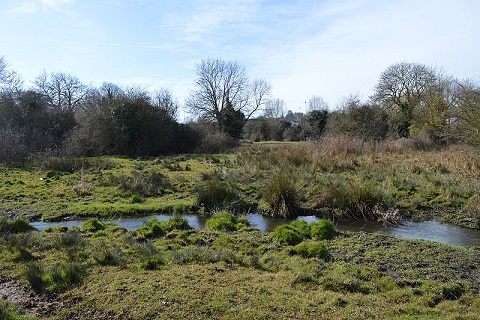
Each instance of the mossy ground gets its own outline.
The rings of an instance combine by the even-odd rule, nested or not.
[[[66,287],[53,287],[56,306],[36,313],[37,318],[54,319],[286,319],[476,319],[480,316],[479,282],[480,274],[479,249],[444,245],[426,241],[404,240],[379,235],[360,233],[340,234],[330,240],[307,240],[325,249],[321,254],[306,255],[299,253],[297,247],[278,243],[273,236],[248,227],[235,231],[227,232],[211,230],[175,230],[151,240],[139,239],[134,232],[110,225],[104,230],[94,232],[60,229],[42,233],[32,232],[15,235],[23,239],[24,249],[29,251],[37,264],[48,270],[53,266],[75,263],[83,269],[82,281]],[[25,270],[31,261],[13,260],[11,242],[5,234],[1,241],[0,265],[3,279],[15,279],[19,283],[28,286]]]

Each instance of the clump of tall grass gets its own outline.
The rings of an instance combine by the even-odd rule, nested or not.
[[[167,176],[157,171],[154,170],[150,171],[133,171],[131,175],[126,175],[122,174],[118,175],[108,175],[103,184],[107,186],[117,187],[121,190],[129,194],[142,196],[144,197],[162,195],[164,190],[171,188],[171,184]]]
[[[54,266],[45,267],[38,262],[32,262],[27,265],[24,275],[34,291],[40,293],[45,293],[62,292],[74,286],[82,283],[87,274],[86,268],[82,265],[78,263],[67,263],[52,265]]]
[[[295,215],[297,208],[297,203],[298,193],[292,176],[285,171],[282,171],[275,174],[267,181],[263,190],[263,195],[262,199],[268,204],[268,212],[274,216],[287,217]]]
[[[0,319],[5,320],[27,320],[32,319],[32,318],[23,314],[22,313],[19,307],[0,300]]]
[[[97,158],[97,159],[78,158],[70,157],[60,157],[48,156],[40,159],[40,169],[47,171],[53,171],[65,173],[72,173],[77,172],[83,170],[93,170],[97,171],[102,170],[108,170],[112,169],[116,167],[116,163],[112,160],[102,159]]]
[[[31,231],[34,231],[35,229],[27,220],[20,218],[10,221],[2,217],[0,217],[0,234],[4,234],[11,233],[15,234],[19,233],[23,233]]]
[[[178,250],[172,251],[170,255],[170,261],[175,264],[183,264],[197,262],[204,262],[208,263],[225,262],[231,264],[239,262],[233,251],[229,249],[221,248],[216,248],[204,246],[190,246]]]
[[[382,218],[391,205],[392,201],[391,197],[380,187],[369,181],[356,179],[351,180],[336,180],[324,187],[324,190],[320,196],[324,205],[340,212],[342,216],[352,218],[375,219]]]
[[[197,203],[209,211],[217,209],[235,208],[240,203],[240,198],[239,194],[232,184],[221,177],[219,173],[214,173],[210,174],[204,174],[201,181],[196,184]]]
[[[125,262],[124,255],[119,245],[117,244],[109,244],[102,239],[93,244],[91,250],[91,257],[96,264],[104,266],[116,266],[123,265]]]

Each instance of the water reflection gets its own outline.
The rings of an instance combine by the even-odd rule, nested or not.
[[[480,246],[480,231],[432,221],[418,222],[406,222],[399,225],[386,227],[380,223],[374,221],[356,220],[342,220],[334,222],[336,229],[340,231],[367,232],[392,236],[400,238],[421,239],[457,245]],[[252,213],[246,215],[252,226],[263,232],[268,232],[272,231],[279,225],[290,222],[292,220],[276,217],[265,217],[259,214]],[[114,219],[106,221],[107,222],[122,226],[129,230],[134,230],[139,228],[147,221],[154,218],[160,221],[169,219],[173,216],[164,214],[137,218],[130,218]],[[65,221],[63,222],[33,222],[32,225],[40,231],[44,230],[48,227],[62,226],[73,227],[81,227],[84,221]],[[196,229],[204,229],[207,218],[209,217],[193,215],[178,215],[188,221],[189,225]],[[306,221],[309,223],[320,220],[314,216],[303,216],[298,218]]]

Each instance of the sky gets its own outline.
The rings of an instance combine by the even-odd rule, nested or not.
[[[123,86],[137,86],[151,90],[165,88],[171,91],[181,105],[195,88],[195,67],[202,59],[211,58],[237,62],[244,66],[252,79],[261,78],[272,84],[272,97],[285,100],[287,109],[305,112],[307,101],[313,96],[321,96],[333,111],[344,97],[355,94],[365,101],[371,96],[381,73],[390,65],[400,62],[420,63],[443,70],[445,74],[461,79],[480,79],[480,1],[476,0],[230,0],[128,0],[2,0],[0,4],[0,54],[23,78],[27,88],[44,69],[48,72],[65,72],[76,76],[84,83],[98,86],[105,82],[110,82]]]

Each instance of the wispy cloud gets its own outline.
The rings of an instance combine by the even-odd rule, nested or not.
[[[16,14],[20,14],[33,13],[37,11],[38,9],[38,8],[36,4],[31,2],[24,2],[19,5],[19,6],[9,10],[7,10],[11,13]]]
[[[70,4],[74,1],[72,0],[39,0],[43,8],[54,9],[58,9],[64,5],[69,4]]]

